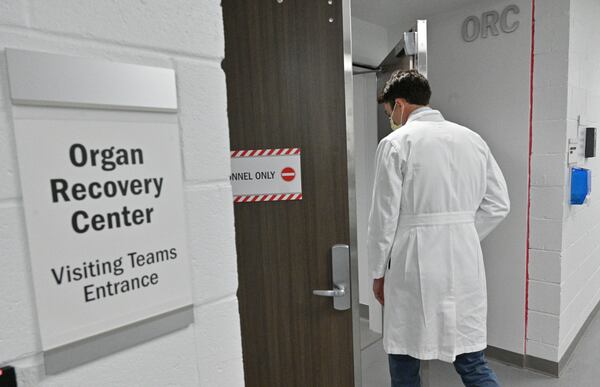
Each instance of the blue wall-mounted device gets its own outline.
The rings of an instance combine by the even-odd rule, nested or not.
[[[587,169],[581,168],[571,168],[571,196],[570,203],[573,205],[582,205],[587,197],[591,191],[591,171]]]

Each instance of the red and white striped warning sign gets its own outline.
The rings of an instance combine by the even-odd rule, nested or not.
[[[296,193],[294,194],[280,194],[258,195],[246,195],[234,196],[234,203],[253,202],[276,201],[283,201],[302,200],[302,193]]]
[[[300,148],[279,148],[275,149],[250,150],[231,151],[231,158],[248,157],[271,156],[297,155],[295,154],[300,155],[301,151]]]
[[[279,148],[275,149],[243,150],[231,150],[231,166],[232,172],[230,177],[233,193],[234,203],[266,202],[275,201],[289,201],[302,200],[301,173],[300,163],[301,153],[300,148]]]

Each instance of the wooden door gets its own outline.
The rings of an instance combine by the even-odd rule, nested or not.
[[[332,289],[331,247],[336,244],[349,244],[349,230],[342,11],[342,0],[282,0],[258,0],[246,1],[224,0],[225,58],[223,65],[226,74],[231,150],[299,147],[302,151],[302,176],[303,200],[293,202],[235,203],[235,221],[239,279],[239,297],[246,386],[350,387],[354,385],[352,311],[334,311],[331,299],[312,295],[312,289]]]

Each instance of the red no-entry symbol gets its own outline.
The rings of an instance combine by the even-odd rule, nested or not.
[[[290,167],[285,167],[281,172],[281,176],[283,180],[287,182],[291,182],[296,177],[296,173],[294,169]]]

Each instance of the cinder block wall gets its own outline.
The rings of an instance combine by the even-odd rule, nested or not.
[[[556,362],[558,357],[560,310],[563,220],[566,203],[566,132],[567,124],[566,113],[568,96],[567,83],[569,39],[569,1],[559,0],[536,0],[535,29],[532,150],[531,163],[529,262],[527,340],[525,352],[529,355]]]
[[[220,64],[224,54],[223,26],[220,2],[216,0],[181,0],[175,1],[143,0],[98,1],[94,0],[9,0],[0,2],[0,268],[0,365],[10,364],[18,367],[19,386],[157,386],[167,385],[190,386],[243,386],[243,371],[238,308],[236,294],[237,280],[232,198],[229,180],[229,146],[225,80]],[[7,47],[35,50],[112,60],[122,62],[174,68],[177,73],[179,116],[187,216],[187,228],[191,255],[194,297],[195,323],[187,328],[54,376],[44,374],[34,301],[9,95],[6,62],[3,50]]]
[[[595,191],[588,206],[565,206],[563,230],[563,247],[562,278],[560,305],[561,312],[558,355],[562,356],[588,317],[600,300],[600,198]],[[570,11],[568,74],[567,137],[577,138],[577,118],[581,117],[580,131],[589,126],[600,128],[600,50],[597,43],[600,39],[600,27],[598,23],[600,16],[600,3],[596,0],[570,0]],[[592,187],[597,189],[600,179],[600,160],[597,156],[579,164],[579,166],[591,169],[593,178]],[[570,193],[567,186],[567,200]]]
[[[570,206],[570,169],[567,164],[567,139],[578,137],[578,117],[582,117],[580,131],[587,126],[600,126],[600,70],[597,66],[600,56],[596,43],[600,37],[600,28],[596,22],[600,15],[600,4],[594,0],[556,0],[538,1],[536,15],[534,91],[534,111],[531,201],[529,283],[529,320],[527,334],[527,354],[553,361],[560,361],[600,299],[600,203],[594,196],[588,206]],[[578,166],[592,169],[594,178],[592,185],[597,184],[600,160],[596,158],[586,161],[582,159]]]

